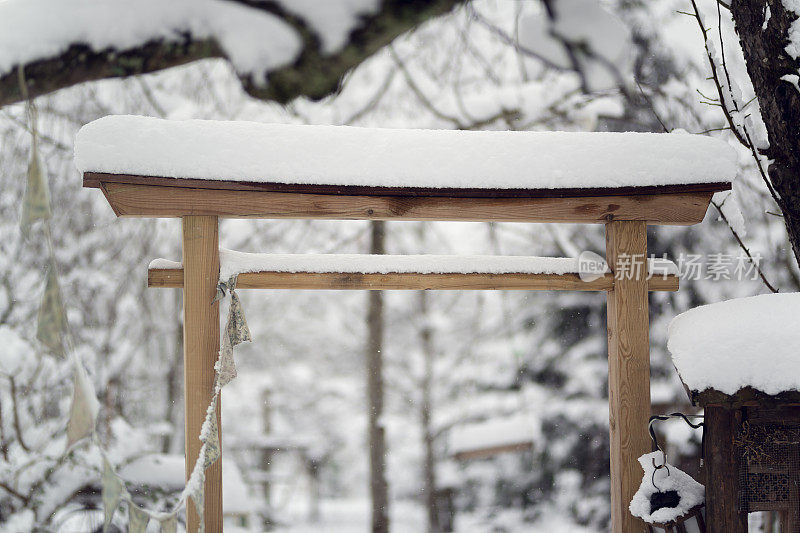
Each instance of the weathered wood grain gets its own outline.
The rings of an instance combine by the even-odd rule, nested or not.
[[[593,281],[582,281],[577,274],[529,274],[445,273],[441,274],[403,273],[375,274],[363,273],[255,272],[238,274],[237,289],[301,289],[334,290],[554,290],[607,291],[613,288],[614,280],[611,274]],[[184,282],[184,269],[148,269],[148,286],[156,288],[181,288]],[[653,291],[677,291],[680,284],[677,276],[655,276],[648,281],[648,290]]]
[[[184,382],[185,420],[185,459],[187,480],[196,462],[202,444],[198,437],[213,395],[215,372],[214,366],[218,357],[220,333],[219,322],[219,303],[212,303],[215,296],[219,273],[218,218],[211,216],[188,216],[183,218],[184,312]],[[205,527],[208,532],[222,532],[222,467],[220,459],[205,472]],[[191,503],[187,503],[188,532],[198,531],[198,517]],[[220,404],[217,408],[217,422],[220,423]]]
[[[690,225],[702,221],[712,196],[712,192],[698,192],[620,196],[533,198],[418,197],[318,194],[206,189],[103,182],[99,185],[116,215],[126,217],[152,217],[163,218],[199,215],[233,218],[379,220],[530,222],[605,223],[614,220],[637,220],[655,224]]]
[[[607,295],[610,441],[611,455],[611,501],[612,529],[614,533],[630,533],[644,531],[644,524],[629,513],[628,506],[640,484],[642,475],[638,459],[641,455],[650,451],[651,445],[647,430],[650,413],[649,321],[648,310],[648,290],[645,269],[647,253],[646,223],[634,221],[615,221],[606,225],[606,258],[615,276],[614,288]],[[641,260],[640,270],[625,271],[626,260],[630,266]]]
[[[739,465],[738,455],[734,441],[742,421],[742,409],[732,409],[721,406],[706,406],[705,411],[704,428],[705,436],[704,440],[705,446],[704,454],[706,479],[706,520],[709,533],[744,533],[748,531],[747,513],[738,511]]]

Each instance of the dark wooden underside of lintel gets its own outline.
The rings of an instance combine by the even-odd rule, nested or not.
[[[444,188],[398,187],[386,187],[343,185],[321,185],[192,179],[86,172],[83,177],[83,186],[87,188],[100,188],[101,183],[115,183],[202,189],[269,192],[303,194],[359,196],[404,197],[492,198],[550,198],[628,196],[683,193],[711,193],[731,189],[731,184],[727,182],[673,185],[630,187],[539,189]]]

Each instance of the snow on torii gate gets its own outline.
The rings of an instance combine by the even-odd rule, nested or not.
[[[688,225],[702,222],[713,192],[728,189],[736,171],[734,151],[719,140],[686,134],[486,132],[400,130],[201,121],[169,121],[140,117],[118,116],[101,119],[83,127],[76,141],[76,161],[86,187],[101,189],[117,217],[181,217],[183,229],[183,263],[178,268],[149,270],[149,286],[183,288],[187,476],[200,450],[198,435],[210,400],[220,339],[218,304],[212,303],[220,276],[218,218],[545,222],[605,224],[606,260],[614,272],[624,259],[647,257],[647,224]],[[678,277],[606,276],[586,283],[578,277],[577,261],[554,258],[483,258],[450,256],[366,256],[354,266],[351,256],[284,256],[257,254],[238,282],[238,288],[410,290],[434,289],[595,290],[607,292],[611,461],[611,497],[613,532],[642,531],[642,525],[626,509],[641,479],[637,457],[651,450],[647,430],[650,413],[648,290],[678,290]],[[220,460],[207,471],[205,518],[210,531],[222,531],[221,464]],[[189,531],[197,531],[197,517],[189,511]]]

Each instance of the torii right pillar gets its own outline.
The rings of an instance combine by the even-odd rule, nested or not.
[[[649,315],[647,277],[647,246],[646,221],[609,221],[605,226],[606,242],[606,259],[615,276],[614,288],[607,292],[610,452],[612,529],[614,533],[640,533],[645,530],[644,523],[630,514],[628,506],[641,481],[641,470],[637,458],[651,450],[647,430],[650,413]]]

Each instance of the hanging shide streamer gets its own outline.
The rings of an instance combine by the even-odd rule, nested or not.
[[[129,518],[128,533],[146,533],[147,526],[150,520],[150,515],[133,503],[129,503]]]
[[[203,464],[204,470],[209,468],[221,456],[221,449],[217,419],[216,408],[218,401],[219,394],[217,392],[213,397],[207,413],[206,418],[201,429],[200,439],[204,444],[201,450],[204,459]]]
[[[177,513],[191,499],[199,517],[199,532],[204,533],[204,486],[205,470],[219,460],[222,452],[217,417],[217,406],[220,390],[237,376],[233,352],[234,346],[252,340],[239,297],[235,292],[236,276],[219,283],[214,301],[220,300],[230,293],[231,298],[226,327],[223,335],[219,357],[215,365],[216,374],[212,399],[199,437],[203,445],[187,484],[179,499],[169,512],[154,512],[138,507],[132,499],[96,437],[95,428],[100,406],[92,384],[79,358],[72,352],[74,379],[73,394],[67,428],[67,453],[76,444],[87,437],[94,436],[103,458],[101,494],[104,514],[103,533],[109,531],[118,508],[123,501],[128,504],[128,531],[132,533],[145,533],[151,518],[157,520],[163,533],[177,533]],[[53,354],[63,357],[67,356],[68,327],[56,267],[50,228],[52,214],[46,169],[39,151],[36,108],[29,98],[23,69],[19,66],[18,73],[21,94],[28,101],[27,110],[32,142],[20,223],[21,234],[27,239],[34,224],[38,221],[44,222],[49,258],[45,287],[37,318],[36,338]]]
[[[20,227],[22,233],[25,238],[29,238],[31,226],[38,220],[48,220],[51,216],[50,198],[44,165],[38,152],[36,137],[34,136],[33,148],[27,173],[26,187],[23,200]]]
[[[20,226],[21,232],[26,239],[29,235],[31,226],[38,220],[49,220],[51,216],[51,210],[48,186],[45,169],[39,151],[37,123],[38,119],[37,111],[33,101],[27,97],[27,86],[21,65],[18,69],[18,79],[21,93],[27,101],[26,109],[28,117],[29,126],[32,138],[32,144],[27,176]]]
[[[226,285],[221,283],[216,297],[223,298],[229,290],[233,299],[223,342],[228,348],[218,361],[214,395],[200,437],[204,444],[192,475],[190,484],[169,512],[152,512],[137,506],[126,489],[124,482],[116,472],[102,447],[100,449],[103,461],[101,498],[103,503],[103,533],[109,532],[118,508],[123,501],[128,504],[128,532],[133,533],[146,533],[151,518],[157,520],[163,533],[177,533],[177,514],[190,498],[194,504],[200,517],[200,532],[204,532],[203,511],[204,502],[203,485],[205,469],[218,460],[221,454],[216,408],[219,389],[237,376],[232,351],[235,345],[251,339],[239,300],[234,291],[237,279],[231,278]],[[70,346],[68,327],[53,251],[50,224],[52,214],[46,169],[39,151],[36,106],[29,100],[22,67],[18,71],[21,92],[28,101],[27,110],[32,143],[19,229],[26,240],[29,236],[33,225],[38,221],[44,222],[49,258],[45,286],[37,318],[36,338],[54,355],[65,357],[68,352],[65,347]],[[95,429],[100,406],[93,386],[80,359],[70,350],[73,367],[73,394],[67,426],[67,452],[85,438],[94,436],[97,444]]]
[[[52,353],[59,356],[64,356],[63,336],[66,332],[67,328],[66,316],[63,304],[55,263],[51,260],[47,273],[45,287],[37,319],[37,329],[36,338]]]
[[[104,512],[104,524],[103,529],[104,533],[109,529],[115,513],[123,497],[126,492],[122,481],[114,471],[108,460],[104,454],[103,461],[102,488],[102,497]]]
[[[233,348],[239,344],[252,341],[251,333],[247,325],[240,299],[235,291],[237,277],[233,277],[226,282],[220,282],[215,300],[225,296],[229,292],[231,298],[227,321],[221,344],[219,359],[215,366],[217,373],[217,387],[222,388],[235,378],[237,373],[233,356]]]
[[[252,340],[241,302],[235,292],[236,277],[218,285],[216,301],[228,295],[231,297],[226,326],[223,335],[219,359],[215,365],[216,373],[214,393],[206,412],[206,416],[199,437],[203,445],[185,488],[178,501],[168,513],[150,511],[139,508],[132,500],[125,488],[124,483],[104,456],[103,488],[103,497],[105,516],[104,531],[109,527],[120,501],[126,501],[129,506],[129,518],[128,531],[135,533],[144,532],[151,517],[158,520],[162,533],[177,533],[177,514],[189,500],[194,506],[199,518],[198,532],[203,533],[205,529],[204,518],[204,492],[205,470],[218,461],[222,453],[217,416],[217,408],[220,390],[236,376],[236,371],[233,356],[233,349],[236,345]],[[76,392],[78,380],[88,381],[84,371],[83,375],[76,374]]]
[[[77,442],[93,434],[100,406],[93,387],[83,366],[77,359],[73,359],[74,365],[74,389],[69,421],[67,427],[67,449],[71,448]]]
[[[205,528],[204,521],[204,492],[203,485],[202,481],[197,490],[192,493],[190,497],[194,505],[199,518],[198,533],[204,533]]]
[[[217,385],[220,389],[236,378],[237,372],[233,355],[233,348],[230,343],[228,335],[227,334],[223,336],[219,358],[219,359],[215,364],[215,369],[217,373]]]
[[[174,515],[160,520],[160,527],[162,533],[177,533],[177,519]]]
[[[226,333],[230,339],[231,345],[235,347],[239,344],[252,341],[251,333],[247,325],[241,302],[238,296],[235,292],[235,287],[236,281],[234,277],[230,283],[232,284],[230,291],[231,300],[230,304],[228,320],[226,326]]]

